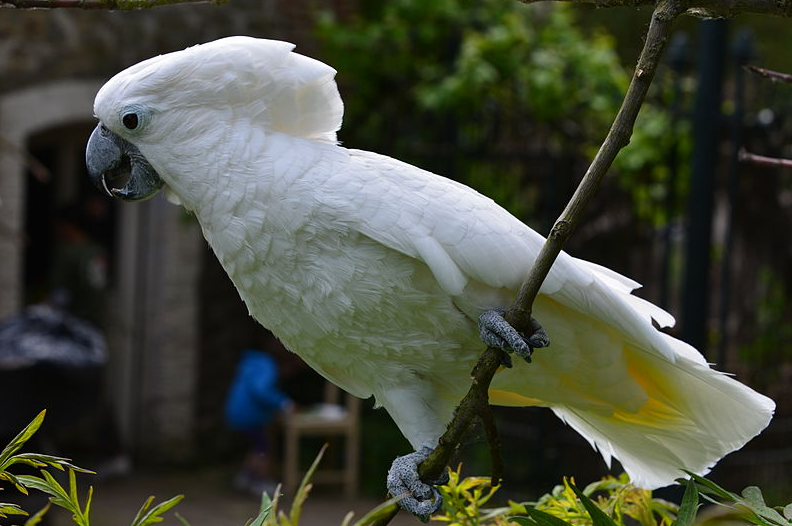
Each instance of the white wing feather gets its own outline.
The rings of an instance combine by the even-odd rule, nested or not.
[[[552,348],[536,353],[530,369],[519,367],[500,373],[493,382],[492,401],[508,405],[544,405],[583,435],[609,464],[611,457],[618,458],[637,485],[649,488],[667,485],[683,474],[680,467],[704,474],[724,455],[740,447],[767,426],[775,406],[772,401],[727,376],[710,369],[701,354],[692,347],[654,328],[653,320],[661,326],[672,326],[674,317],[653,304],[629,293],[640,285],[614,271],[561,253],[542,287],[534,311],[551,334]],[[365,190],[344,197],[353,206],[341,206],[343,221],[382,244],[426,263],[440,285],[472,319],[482,308],[507,307],[545,240],[489,199],[467,187],[393,159],[368,152],[349,151],[349,165],[344,172],[348,184]]]

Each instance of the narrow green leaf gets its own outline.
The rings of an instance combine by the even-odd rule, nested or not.
[[[52,504],[48,502],[46,505],[32,516],[25,522],[24,526],[34,526],[39,525],[42,521],[45,515],[49,510]]]
[[[46,482],[41,478],[29,475],[20,475],[15,477],[19,482],[21,484],[27,488],[34,489],[39,491],[43,491],[49,493],[46,489]],[[6,473],[2,475],[8,475]]]
[[[367,513],[352,526],[367,526],[381,518],[382,515],[392,507],[390,506],[396,505],[401,499],[401,497],[393,497],[378,505]]]
[[[83,515],[88,519],[90,515],[91,508],[93,495],[93,486],[89,486],[85,505],[83,509]]]
[[[162,515],[164,513],[168,511],[178,504],[185,497],[182,493],[169,499],[157,505],[151,509],[150,514]]]
[[[175,512],[174,515],[180,523],[184,526],[191,526],[191,524],[182,516],[177,512]],[[248,523],[250,522],[249,520]]]
[[[56,505],[64,508],[76,515],[80,512],[79,508],[75,508],[67,493],[61,485],[46,471],[41,471],[43,478],[33,476],[23,475],[18,476],[19,481],[27,487],[41,491],[51,496],[51,502]]]
[[[791,522],[792,522],[792,503],[790,503],[783,508],[783,514],[785,518]]]
[[[618,526],[612,518],[611,518],[595,504],[578,488],[573,484],[570,483],[570,487],[581,501],[586,510],[589,514],[592,520],[594,526]]]
[[[23,453],[12,457],[13,463],[30,461],[42,463],[58,469],[62,471],[67,468],[72,469],[77,472],[92,474],[96,472],[83,468],[79,467],[71,463],[71,459],[67,458],[36,453]]]
[[[249,522],[250,526],[262,526],[271,513],[273,508],[273,503],[271,498],[264,492],[261,497],[261,501],[260,508],[258,515],[253,519]]]
[[[68,474],[69,480],[69,499],[76,504],[80,502],[77,494],[77,490],[76,477],[74,470],[69,470]]]
[[[736,501],[741,497],[724,489],[712,481],[706,478],[685,470],[682,470],[686,473],[697,483],[705,489],[710,490],[705,492],[714,494],[721,498],[733,501]]]
[[[13,484],[16,489],[25,495],[29,494],[24,484],[19,480],[19,476],[17,476],[9,472],[0,473],[0,480],[6,480],[12,484]]]
[[[272,510],[272,506],[271,502],[265,506],[263,503],[257,516],[250,522],[250,526],[263,526],[264,523],[268,518]]]
[[[326,442],[319,452],[303,478],[293,500],[289,519],[292,525],[298,525],[299,522],[303,504],[310,489],[310,481],[318,466],[328,446]]]
[[[46,410],[42,410],[0,453],[0,470],[3,470],[7,467],[6,463],[11,456],[40,428],[46,414]]]
[[[695,482],[691,479],[685,480],[685,490],[676,520],[670,526],[691,526],[694,522],[697,515],[698,508],[700,508],[698,491]]]
[[[18,505],[11,503],[0,503],[0,517],[5,518],[9,515],[27,515],[29,514]]]
[[[54,496],[57,496],[62,498],[68,502],[71,502],[68,492],[63,487],[48,471],[42,469],[41,473],[43,478],[46,482],[47,486],[51,491]]]
[[[341,526],[350,526],[351,522],[354,517],[354,511],[349,511],[344,517],[342,521]]]
[[[148,526],[160,522],[164,520],[161,515],[171,509],[183,499],[185,495],[178,495],[151,508],[149,507],[154,498],[153,496],[149,497],[141,508],[131,526]]]
[[[536,526],[537,523],[532,520],[531,518],[519,516],[508,517],[509,522],[514,522],[521,526]]]
[[[533,521],[540,526],[570,526],[570,523],[560,518],[543,511],[526,507],[526,512]]]
[[[155,497],[150,495],[138,511],[132,522],[132,526],[138,526],[142,520],[142,519],[146,512],[149,508]]]

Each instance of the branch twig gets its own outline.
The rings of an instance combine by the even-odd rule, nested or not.
[[[654,10],[643,48],[631,82],[620,109],[609,132],[572,198],[552,229],[522,287],[515,302],[504,316],[517,330],[527,334],[532,332],[530,322],[533,302],[552,265],[579,221],[584,209],[620,150],[628,144],[636,118],[645,98],[669,35],[673,20],[686,10],[686,6],[682,0],[660,0]],[[500,351],[488,347],[472,371],[472,385],[460,404],[444,435],[440,439],[437,447],[420,466],[419,473],[424,480],[436,479],[441,475],[462,437],[479,415],[478,407],[488,403],[488,389],[493,376],[501,364]],[[374,526],[385,526],[399,510],[394,504],[389,513],[369,525]]]
[[[88,10],[121,10],[125,11],[147,9],[154,7],[187,3],[224,3],[225,0],[220,1],[214,0],[0,0],[0,7],[26,9],[70,8]]]
[[[792,159],[787,159],[763,156],[747,152],[744,148],[739,150],[738,159],[742,162],[746,162],[766,166],[779,167],[792,168]]]
[[[748,65],[743,68],[753,73],[757,74],[774,82],[782,82],[792,84],[792,75],[762,68],[752,65]]]
[[[747,13],[766,14],[787,17],[792,17],[792,3],[787,0],[696,0],[683,7],[683,13],[704,18],[729,18],[739,14]],[[606,7],[629,7],[652,6],[657,2],[653,0],[552,0],[581,4],[591,4],[599,8]],[[546,0],[519,0],[523,3],[530,4],[541,2]]]

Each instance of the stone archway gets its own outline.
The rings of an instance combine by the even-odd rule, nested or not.
[[[28,137],[45,129],[90,120],[92,116],[92,105],[95,94],[101,86],[101,81],[82,81],[73,80],[54,82],[22,89],[0,96],[0,262],[0,319],[18,311],[22,302],[22,276],[24,223],[26,194],[25,176],[27,165],[25,147]]]
[[[194,392],[197,362],[198,277],[201,259],[199,255],[202,244],[196,221],[185,219],[181,211],[160,196],[145,203],[121,206],[117,219],[119,241],[115,256],[119,263],[112,293],[113,326],[108,335],[111,351],[107,381],[124,441],[135,448],[157,455],[179,458],[189,455],[192,441],[195,399]],[[44,132],[93,121],[92,102],[103,81],[96,80],[66,80],[37,85],[0,95],[0,319],[17,312],[23,307],[23,282],[28,161],[26,151],[31,137]]]

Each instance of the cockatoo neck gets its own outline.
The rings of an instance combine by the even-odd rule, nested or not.
[[[230,125],[187,139],[175,141],[167,147],[154,144],[143,146],[141,150],[185,208],[196,213],[203,224],[209,225],[214,218],[225,214],[233,216],[235,206],[253,186],[266,188],[273,177],[272,157],[282,146],[283,141],[282,134],[266,132],[258,127],[246,125]]]

